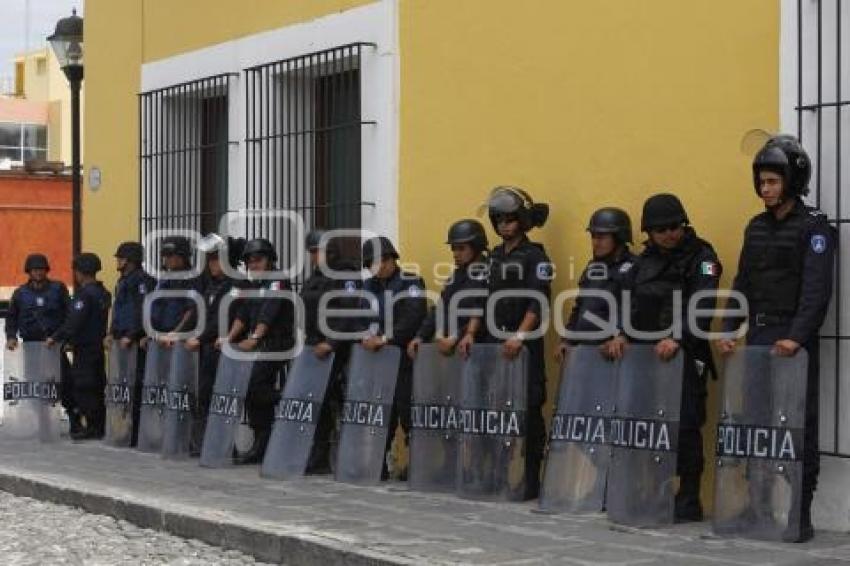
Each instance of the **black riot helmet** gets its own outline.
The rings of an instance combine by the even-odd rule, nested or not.
[[[43,269],[49,271],[49,263],[47,258],[44,254],[38,253],[28,254],[25,260],[24,267],[24,272],[27,273],[34,269]]]
[[[515,215],[519,221],[523,231],[527,232],[535,227],[542,227],[548,218],[549,208],[547,204],[534,203],[529,194],[521,188],[510,186],[499,186],[492,190],[487,202],[488,214],[494,229],[498,229],[498,217],[502,215]]]
[[[144,253],[144,249],[141,243],[131,241],[127,241],[121,243],[118,247],[113,257],[125,259],[138,265],[143,264]]]
[[[796,138],[790,135],[781,134],[770,138],[756,155],[753,161],[753,180],[756,193],[760,196],[759,184],[760,185],[759,175],[760,171],[770,171],[782,176],[784,183],[784,197],[791,197],[803,196],[809,193],[808,185],[812,172],[812,165],[809,156]]]
[[[481,223],[473,219],[463,219],[452,224],[449,229],[446,243],[451,245],[465,243],[469,243],[478,254],[487,249],[488,241],[484,227]]]
[[[102,269],[101,259],[94,253],[82,253],[75,257],[72,263],[72,269],[86,275],[93,276]]]
[[[244,248],[246,244],[246,240],[240,237],[236,238],[229,236],[225,239],[220,235],[216,233],[210,233],[198,241],[197,248],[201,251],[205,253],[207,258],[218,257],[220,250],[226,247],[228,255],[228,262],[234,269],[237,268],[242,258]]]
[[[323,236],[326,234],[326,231],[321,229],[314,229],[307,233],[305,240],[305,247],[308,251],[312,251],[318,249]]]
[[[181,236],[169,236],[163,239],[160,252],[162,257],[176,255],[183,257],[188,261],[191,257],[191,245],[188,238]]]
[[[372,265],[377,257],[383,258],[386,257],[391,257],[395,259],[399,259],[399,254],[390,239],[384,236],[379,236],[364,240],[362,247],[362,251],[363,265],[367,268]]]
[[[649,197],[644,203],[641,220],[641,231],[648,231],[653,228],[677,224],[688,224],[689,220],[685,210],[681,202],[677,196],[667,193],[661,193]]]
[[[590,219],[586,230],[593,234],[613,234],[615,238],[620,244],[633,243],[631,221],[627,213],[623,209],[612,207],[606,207],[597,210],[593,213]]]
[[[272,263],[277,261],[278,258],[277,253],[272,243],[268,239],[262,238],[257,238],[248,241],[245,244],[242,253],[242,259],[246,261],[253,255],[259,255],[267,257]]]

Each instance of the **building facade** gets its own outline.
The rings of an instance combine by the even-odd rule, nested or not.
[[[752,192],[751,157],[741,143],[750,130],[810,132],[814,115],[820,136],[840,137],[840,126],[829,130],[824,109],[804,110],[806,104],[834,102],[835,124],[840,124],[841,81],[850,82],[838,59],[832,91],[825,95],[823,80],[796,46],[812,44],[811,25],[827,0],[683,2],[669,0],[540,1],[521,5],[509,0],[309,0],[288,2],[207,0],[88,0],[86,7],[86,82],[85,153],[88,166],[98,170],[100,182],[84,191],[83,247],[109,257],[120,240],[151,236],[161,229],[208,231],[225,224],[231,231],[271,237],[291,259],[302,246],[292,238],[291,213],[297,212],[306,226],[370,229],[398,240],[403,261],[417,264],[430,287],[437,289],[441,262],[451,261],[444,235],[452,220],[476,216],[492,186],[516,184],[552,207],[548,224],[536,233],[557,266],[555,291],[573,288],[590,251],[584,227],[592,210],[613,204],[628,210],[637,224],[643,200],[653,192],[670,191],[680,195],[699,234],[713,242],[725,266],[724,286],[734,273],[744,225],[761,205]],[[824,370],[824,387],[836,392],[824,404],[825,481],[817,500],[820,526],[848,528],[846,494],[838,502],[828,494],[848,491],[841,469],[850,449],[850,432],[835,418],[850,409],[850,382],[841,348],[826,349],[833,365]],[[818,178],[827,211],[841,226],[840,179],[823,173]],[[850,311],[838,302],[831,320],[831,344],[843,346]],[[839,13],[832,27],[840,51],[840,31],[850,15]],[[820,153],[819,162],[840,173],[840,159]],[[555,363],[550,365],[550,400],[557,384]],[[713,454],[711,422],[706,430],[708,456]],[[824,148],[803,136],[812,152]],[[711,383],[712,400],[720,388]]]

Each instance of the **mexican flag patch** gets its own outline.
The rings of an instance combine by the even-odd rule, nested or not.
[[[709,261],[703,261],[700,265],[700,272],[702,275],[713,276],[719,276],[719,267],[717,263]]]

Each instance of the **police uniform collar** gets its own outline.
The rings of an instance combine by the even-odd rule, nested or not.
[[[392,281],[400,278],[402,274],[400,267],[396,266],[393,272],[390,276],[385,279],[380,278],[376,276],[377,280],[384,284],[386,284]]]
[[[509,255],[519,250],[528,245],[531,245],[532,243],[529,239],[526,234],[523,234],[518,242],[515,247],[508,251],[506,242],[503,242],[497,246],[497,250],[504,255]]]

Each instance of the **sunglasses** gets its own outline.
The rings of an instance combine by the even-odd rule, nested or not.
[[[663,233],[676,231],[682,227],[681,223],[671,223],[671,224],[660,226],[650,228],[650,232],[656,234],[663,234]]]

